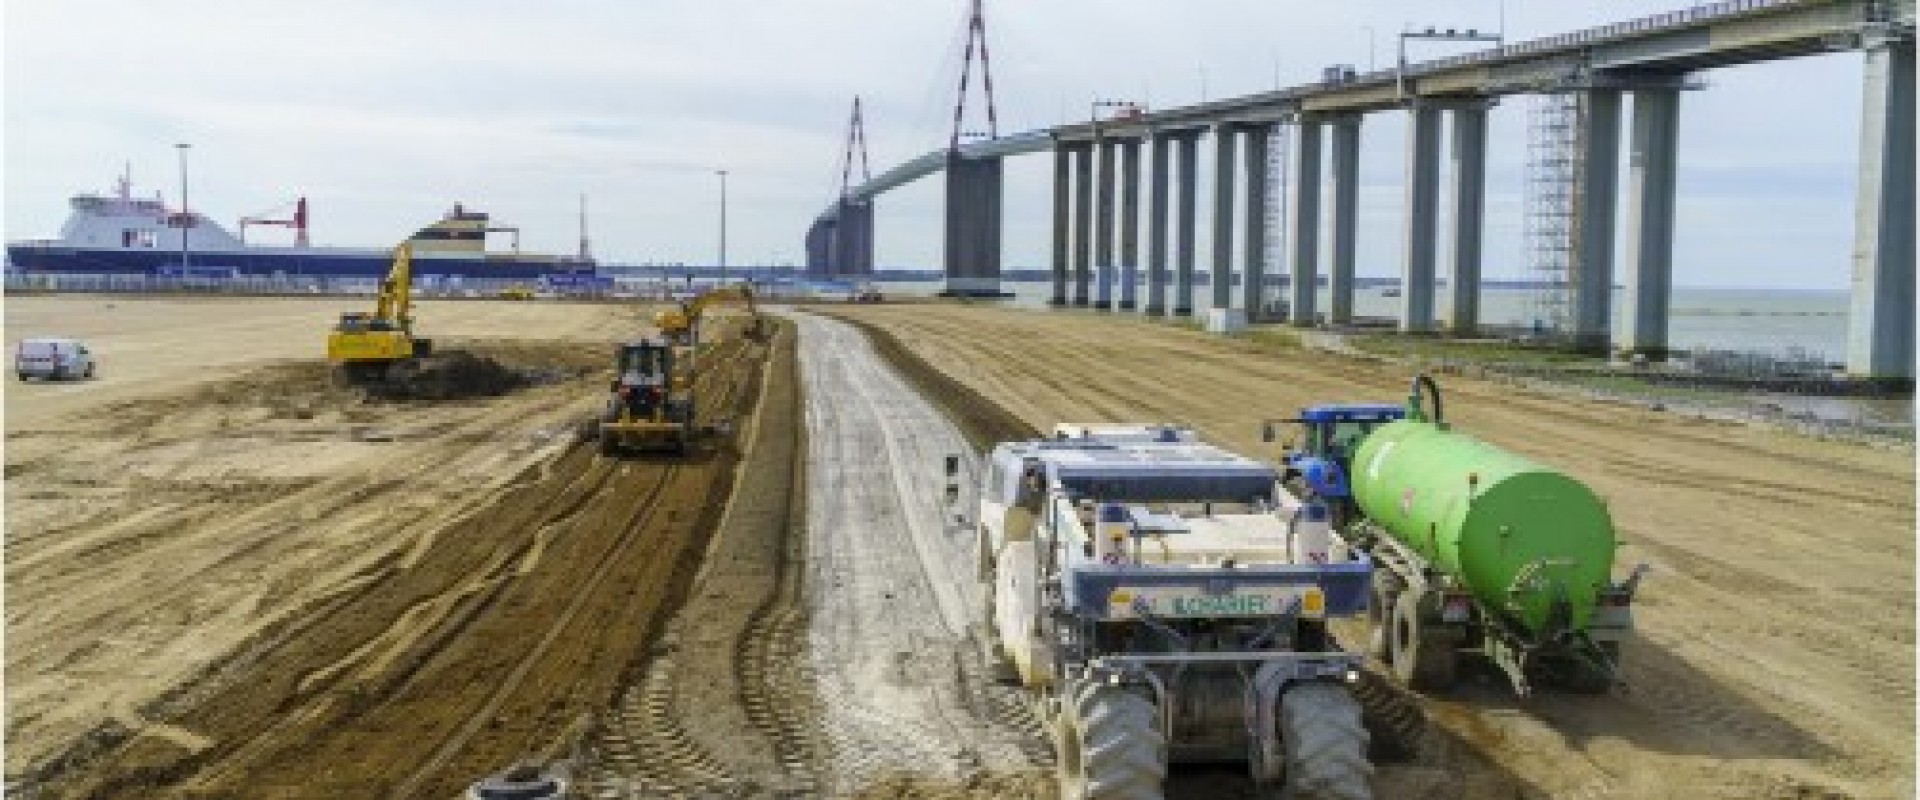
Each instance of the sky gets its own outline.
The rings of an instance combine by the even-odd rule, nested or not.
[[[958,78],[966,0],[340,0],[269,3],[239,0],[25,0],[4,5],[4,227],[7,240],[57,234],[73,193],[108,190],[128,164],[137,190],[178,201],[178,143],[189,143],[190,204],[225,224],[308,197],[316,244],[388,247],[459,202],[523,229],[523,248],[549,253],[577,250],[579,196],[588,195],[594,255],[623,263],[713,263],[719,246],[720,176],[727,174],[729,263],[801,263],[805,228],[838,190],[849,106],[862,96],[873,173],[946,143]],[[1000,131],[1009,132],[1086,119],[1095,98],[1167,107],[1313,81],[1327,63],[1391,64],[1398,32],[1412,25],[1505,30],[1516,41],[1683,7],[1677,0],[1015,0],[988,0],[986,14]],[[1676,281],[1682,285],[1841,288],[1849,283],[1861,102],[1861,56],[1844,53],[1702,73],[1705,87],[1682,97]],[[1360,275],[1398,274],[1406,153],[1403,113],[1381,112],[1365,118],[1361,160]],[[1485,274],[1496,279],[1526,276],[1520,241],[1527,98],[1509,98],[1491,114]],[[941,182],[933,177],[879,198],[876,262],[882,266],[937,268],[940,258]],[[1044,267],[1050,251],[1050,159],[1042,153],[1008,163],[1003,262],[1008,266]],[[1415,59],[1452,54],[1462,46],[1424,42],[1409,54]],[[978,93],[970,97],[967,129],[984,127]],[[287,233],[262,229],[255,241],[283,241]]]

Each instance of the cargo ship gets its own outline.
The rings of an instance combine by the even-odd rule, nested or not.
[[[391,248],[311,247],[307,238],[307,204],[302,197],[285,218],[242,217],[238,237],[204,214],[169,209],[157,192],[152,198],[134,196],[130,180],[122,176],[112,194],[82,193],[71,198],[71,212],[58,238],[9,242],[6,250],[9,271],[30,274],[189,276],[198,278],[243,277],[379,278],[386,274],[392,258]],[[410,235],[415,273],[428,280],[497,279],[535,282],[592,278],[597,265],[583,252],[579,258],[519,252],[517,228],[495,225],[487,214],[456,204],[443,218]],[[292,228],[295,240],[292,246],[248,244],[243,237],[249,225],[268,225]],[[512,233],[512,250],[504,252],[487,251],[489,233]]]

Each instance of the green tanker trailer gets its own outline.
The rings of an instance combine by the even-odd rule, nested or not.
[[[1582,691],[1603,691],[1617,680],[1620,645],[1632,631],[1631,601],[1644,565],[1621,583],[1610,579],[1617,542],[1606,505],[1585,484],[1452,429],[1444,420],[1437,385],[1421,375],[1405,408],[1388,405],[1327,405],[1307,408],[1296,421],[1306,427],[1304,447],[1286,455],[1288,489],[1307,507],[1320,507],[1350,547],[1376,564],[1369,615],[1374,625],[1373,649],[1405,684],[1418,689],[1443,689],[1453,684],[1463,657],[1483,656],[1501,669],[1523,696],[1539,678]]]

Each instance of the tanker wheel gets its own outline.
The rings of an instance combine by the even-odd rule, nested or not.
[[[1109,683],[1071,685],[1068,700],[1055,723],[1060,800],[1161,800],[1166,770],[1166,745],[1157,721],[1158,711],[1152,703],[1139,694]]]
[[[1369,737],[1362,720],[1362,708],[1342,684],[1320,681],[1296,684],[1280,695],[1279,724],[1285,758],[1285,790],[1281,796],[1293,800],[1371,800],[1373,765],[1366,759]]]
[[[1423,618],[1419,592],[1402,592],[1393,606],[1390,637],[1391,666],[1396,677],[1409,688],[1417,690],[1444,690],[1453,686],[1457,676],[1457,657],[1452,638]]]

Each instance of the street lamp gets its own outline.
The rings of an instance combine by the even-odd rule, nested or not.
[[[189,245],[188,234],[192,223],[188,200],[188,152],[191,146],[186,143],[180,143],[176,145],[178,151],[181,181],[181,210],[180,214],[181,236],[181,268],[184,277],[189,265]]]
[[[727,277],[727,182],[728,170],[715,170],[720,180],[720,221],[719,233],[720,237],[719,252],[720,283],[725,284]]]

